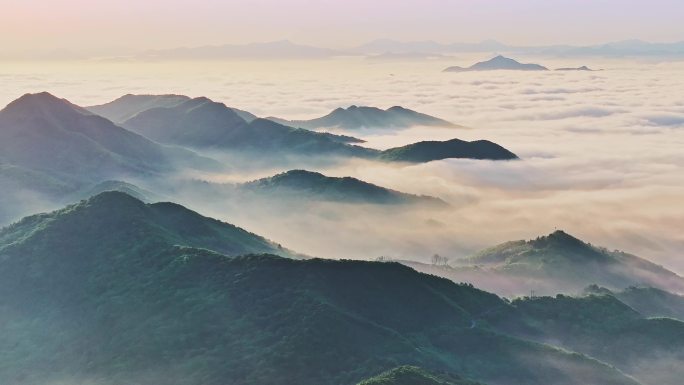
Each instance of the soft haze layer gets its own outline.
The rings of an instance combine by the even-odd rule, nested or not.
[[[656,41],[676,41],[684,38],[684,26],[681,22],[684,4],[676,0],[556,0],[512,0],[408,0],[404,1],[326,0],[233,0],[229,1],[209,0],[194,1],[186,0],[111,1],[107,0],[2,0],[0,16],[0,42],[5,53],[41,50],[87,50],[111,54],[132,50],[289,39],[300,42],[341,48],[355,45],[377,38],[392,38],[402,40],[416,40],[431,39],[446,42],[497,39],[513,44],[591,44],[634,38]]]

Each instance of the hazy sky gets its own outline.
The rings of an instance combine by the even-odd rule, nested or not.
[[[431,39],[446,42],[494,39],[516,44],[539,44],[562,43],[587,44],[634,38],[655,41],[684,41],[684,24],[680,21],[684,12],[684,2],[680,0],[359,0],[41,0],[0,0],[0,43],[5,52],[28,50],[75,49],[91,49],[95,47],[139,49],[290,39],[297,42],[335,47],[344,47],[383,37],[405,40]]]

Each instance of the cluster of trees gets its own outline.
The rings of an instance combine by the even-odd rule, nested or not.
[[[434,254],[431,259],[432,264],[438,266],[448,266],[449,258],[447,257],[443,257],[438,254]]]
[[[443,257],[438,254],[434,254],[431,258],[431,264],[437,266],[448,266],[449,260],[451,260],[447,257]],[[391,262],[394,260],[390,257],[384,256],[380,256],[375,259],[376,262]]]

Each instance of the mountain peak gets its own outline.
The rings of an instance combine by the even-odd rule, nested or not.
[[[571,248],[576,250],[580,249],[584,249],[588,251],[594,252],[590,245],[562,230],[556,230],[549,235],[540,237],[532,241],[531,242],[534,247],[541,248],[555,248],[559,247],[566,248]]]
[[[485,62],[507,63],[516,63],[521,64],[517,60],[510,58],[504,56],[500,54]]]
[[[125,205],[137,205],[141,206],[145,203],[129,194],[119,191],[111,190],[109,191],[105,191],[91,197],[86,200],[87,204],[91,205],[102,206],[108,206],[115,207]]]
[[[27,102],[32,100],[37,101],[48,102],[52,101],[55,102],[64,101],[64,99],[59,98],[46,91],[35,93],[27,93],[18,98],[17,101]]]
[[[545,71],[549,69],[538,64],[528,63],[530,64],[525,64],[511,58],[506,57],[502,55],[498,55],[490,59],[472,65],[472,66],[465,68],[458,66],[449,67],[444,70],[444,72],[456,72],[479,71],[502,70],[538,71]]]
[[[42,92],[38,93],[29,93],[25,94],[8,104],[3,111],[6,113],[19,113],[23,115],[29,113],[33,114],[40,112],[50,114],[61,114],[71,112],[77,112],[84,115],[91,115],[91,113],[69,102],[68,100],[57,97],[48,92]]]
[[[578,238],[574,237],[563,230],[555,230],[555,231],[551,233],[546,237],[550,239],[565,240],[579,240]]]
[[[75,204],[53,212],[25,218],[17,223],[14,230],[18,239],[24,239],[37,231],[59,234],[77,234],[81,237],[63,237],[64,250],[75,253],[87,244],[93,247],[93,253],[104,255],[116,255],[121,251],[136,253],[143,249],[143,245],[182,246],[207,249],[230,256],[253,253],[269,253],[284,256],[295,256],[293,253],[264,238],[231,224],[207,217],[178,204],[166,202],[148,204],[126,193],[117,191],[106,191]],[[4,233],[0,228],[0,239],[15,235]],[[56,239],[57,235],[45,239]]]
[[[317,172],[301,169],[294,169],[292,170],[286,171],[282,173],[276,175],[276,176],[297,175],[309,175],[322,176],[323,174]]]
[[[316,180],[326,179],[327,177],[320,173],[301,169],[294,169],[276,174],[271,176],[245,183],[249,186],[254,186],[272,184],[297,185],[301,183],[315,183]]]
[[[59,98],[55,96],[48,92],[44,91],[45,92],[33,93],[27,93],[18,98],[10,103],[7,107],[13,106],[36,105],[70,105],[70,103],[64,99]]]
[[[411,195],[375,185],[350,176],[342,177],[330,177],[317,172],[298,169],[294,169],[272,176],[245,183],[241,186],[251,192],[288,194],[292,196],[329,201],[366,203],[375,204],[428,204],[432,206],[443,206],[447,203],[435,197]]]
[[[277,119],[277,121],[294,126],[308,129],[329,128],[356,129],[369,128],[405,129],[414,126],[426,126],[457,127],[453,123],[397,105],[385,109],[373,106],[365,105],[351,105],[345,108],[339,107],[324,116],[309,120],[303,120],[289,121],[282,119]]]

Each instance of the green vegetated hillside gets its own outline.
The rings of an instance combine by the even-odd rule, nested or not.
[[[547,277],[552,282],[578,283],[580,288],[592,283],[599,283],[611,287],[621,288],[640,283],[674,288],[684,291],[684,279],[676,274],[660,266],[638,257],[623,252],[613,251],[586,243],[562,231],[558,230],[551,234],[533,240],[508,242],[483,251],[470,258],[469,263],[490,266],[499,271],[514,275],[535,275],[539,278]]]
[[[265,194],[270,197],[281,199],[289,198],[293,199],[318,200],[355,203],[384,204],[417,204],[425,206],[443,207],[448,206],[445,202],[438,198],[408,194],[382,187],[350,177],[329,177],[320,173],[303,170],[291,170],[289,171],[243,184],[239,187],[242,191],[260,194]]]
[[[470,257],[455,261],[449,266],[435,266],[406,261],[406,264],[421,271],[442,276],[460,282],[477,282],[480,287],[508,296],[516,296],[528,294],[533,291],[538,294],[549,295],[556,293],[581,293],[588,285],[597,284],[617,291],[630,286],[647,286],[680,292],[684,292],[684,278],[661,266],[639,257],[620,251],[613,251],[584,242],[563,231],[558,230],[548,235],[527,241],[523,240],[507,242],[484,250]]]
[[[124,193],[144,202],[160,201],[161,199],[158,195],[148,190],[139,187],[131,183],[114,180],[105,180],[105,181],[89,186],[75,194],[73,198],[77,201],[84,200],[108,191],[116,191]]]
[[[272,253],[290,257],[294,255],[275,243],[233,225],[202,216],[177,204],[167,202],[147,204],[125,193],[114,191],[108,191],[60,210],[28,217],[3,229],[0,233],[0,241],[5,253],[15,250],[28,250],[26,258],[38,258],[42,254],[60,251],[64,253],[64,258],[86,258],[95,261],[99,257],[105,258],[101,262],[107,262],[108,257],[125,254],[130,258],[143,258],[147,252],[155,253],[165,248],[180,246],[210,249],[228,255],[237,255],[249,253]],[[43,242],[35,242],[37,238]]]
[[[684,373],[684,369],[675,363],[684,361],[684,322],[670,318],[648,318],[611,295],[591,295],[583,297],[574,297],[559,295],[555,297],[522,298],[512,302],[512,306],[519,311],[535,331],[531,334],[514,334],[542,342],[552,343],[574,351],[581,352],[613,365],[647,384],[672,385],[679,384]]]
[[[672,293],[662,289],[642,286],[632,286],[620,291],[612,291],[606,288],[595,285],[591,285],[585,289],[584,294],[607,295],[611,295],[640,313],[650,317],[665,317],[678,319],[684,321],[684,296]]]
[[[511,305],[495,295],[441,278],[425,275],[396,263],[320,260],[296,260],[265,254],[237,256],[257,252],[292,254],[271,242],[233,226],[204,217],[171,203],[145,204],[123,193],[109,192],[56,212],[30,217],[0,231],[0,340],[0,382],[15,384],[92,381],[103,384],[329,384],[352,384],[397,366],[414,364],[432,372],[447,372],[491,384],[638,384],[616,369],[591,358],[532,341],[554,331],[531,322],[541,318],[517,304]]]

